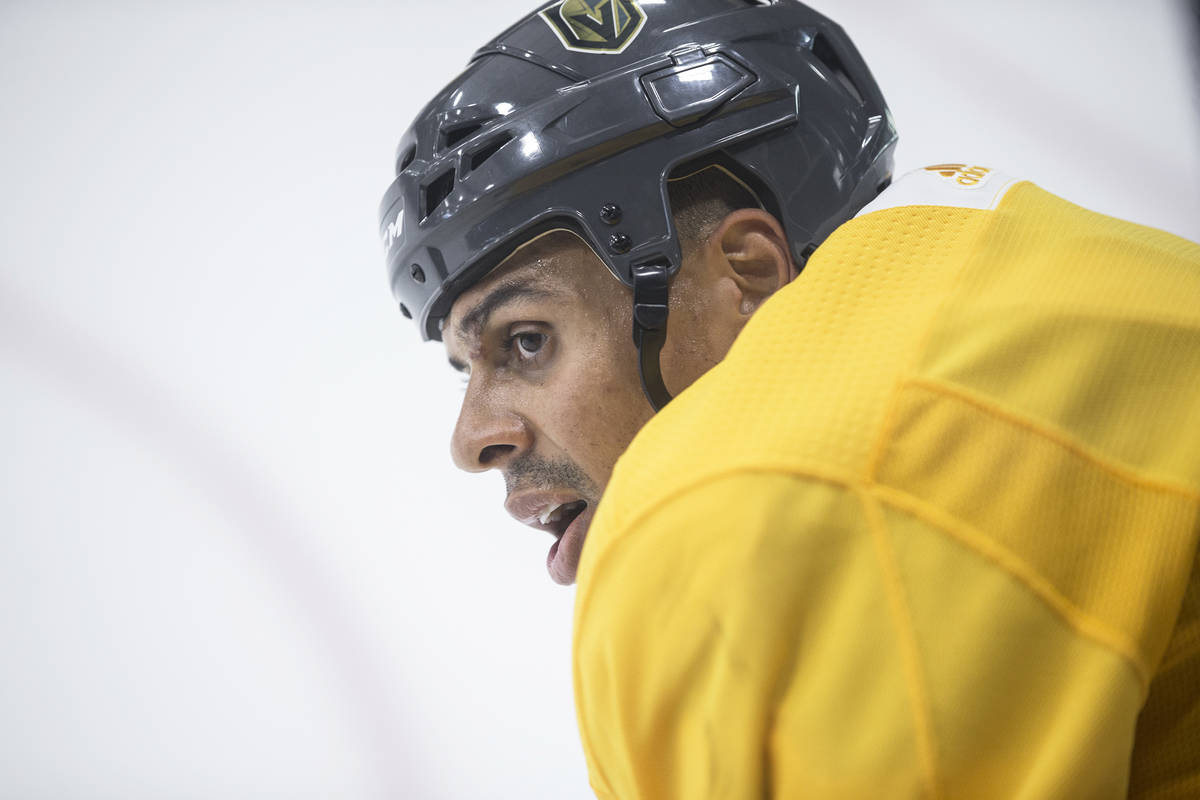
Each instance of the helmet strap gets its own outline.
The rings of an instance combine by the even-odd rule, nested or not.
[[[660,353],[666,339],[668,314],[669,278],[668,267],[659,263],[633,267],[633,339],[638,351],[639,374],[643,391],[654,410],[659,411],[672,399],[663,381],[660,365]]]

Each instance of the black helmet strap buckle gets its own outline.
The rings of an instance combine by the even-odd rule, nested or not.
[[[633,339],[638,351],[639,374],[643,391],[654,410],[659,411],[672,399],[663,381],[660,365],[660,353],[666,339],[670,272],[666,265],[651,263],[633,267]]]

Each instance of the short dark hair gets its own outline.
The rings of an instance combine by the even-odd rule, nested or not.
[[[688,250],[703,243],[716,227],[729,213],[742,208],[762,208],[762,203],[748,186],[722,166],[711,165],[678,177],[672,177],[668,182],[668,195],[681,247]]]

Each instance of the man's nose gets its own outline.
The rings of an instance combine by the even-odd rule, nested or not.
[[[529,449],[533,440],[525,420],[510,409],[497,408],[485,402],[478,402],[469,397],[464,402],[451,440],[451,449],[454,462],[461,469],[471,472],[479,472],[494,468],[501,468],[513,458]]]

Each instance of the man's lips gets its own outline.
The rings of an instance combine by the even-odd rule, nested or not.
[[[565,585],[573,583],[587,530],[594,510],[593,506],[574,492],[567,490],[540,490],[514,493],[507,498],[504,508],[517,520],[536,529],[547,531],[556,537],[547,554],[547,568],[553,581]],[[574,517],[567,519],[563,515],[574,511]],[[549,516],[556,517],[543,522]]]
[[[578,494],[567,490],[539,490],[514,493],[507,498],[505,504],[505,510],[519,522],[557,535],[560,527],[551,522],[541,523],[541,516],[549,509],[574,503],[584,500]]]

